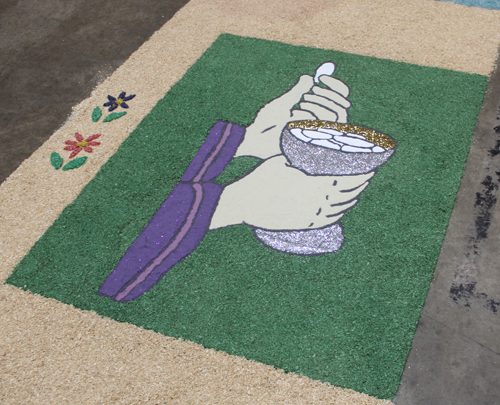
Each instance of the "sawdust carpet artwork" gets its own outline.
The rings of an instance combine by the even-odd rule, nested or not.
[[[309,403],[314,395],[327,403],[384,404],[396,394],[454,204],[499,38],[484,33],[500,20],[496,10],[471,9],[447,2],[411,2],[413,12],[393,2],[396,26],[376,24],[385,6],[339,3],[332,10],[321,2],[298,22],[291,11],[271,24],[250,6],[245,24],[239,24],[242,8],[234,4],[219,18],[224,2],[193,2],[182,10],[88,98],[75,108],[74,115],[2,185],[5,245],[9,253],[4,255],[5,302],[23,302],[23,308],[50,306],[54,324],[65,334],[64,319],[75,319],[68,336],[81,327],[112,355],[109,359],[89,339],[88,370],[100,371],[92,353],[98,353],[103,367],[140,397],[147,394],[147,375],[132,383],[123,369],[146,370],[168,364],[172,387],[155,390],[158,398],[177,387],[181,403],[187,396],[196,404],[218,397],[233,401],[239,386],[251,386],[261,403]],[[482,16],[486,31],[466,28],[443,34],[443,17],[454,18],[466,9],[467,15]],[[371,23],[345,27],[341,34],[330,21],[362,20],[369,15]],[[114,398],[122,389],[109,381],[99,389],[102,398]],[[144,354],[139,349],[117,355],[123,341],[144,342]],[[438,44],[424,34],[417,45],[411,30],[444,35]],[[478,49],[482,58],[454,52],[459,49]],[[409,14],[421,16],[425,27],[412,25]],[[193,370],[213,369],[225,374],[197,374]],[[366,39],[352,44],[362,26]],[[188,394],[184,385],[203,387]],[[265,375],[270,383],[258,382],[257,375]],[[251,399],[239,392],[242,403]]]
[[[395,394],[454,201],[487,78],[481,76],[229,35],[221,35],[179,82],[160,101],[15,269],[7,282],[45,296],[119,320],[303,375],[382,398],[390,398]],[[335,76],[324,74],[314,79],[317,69],[335,61]],[[226,167],[234,172],[231,181],[216,182]],[[99,148],[105,148],[106,134],[101,134]],[[133,114],[135,94],[126,114]]]

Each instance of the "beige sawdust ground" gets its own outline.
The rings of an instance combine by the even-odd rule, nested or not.
[[[190,342],[178,340],[132,326],[103,318],[92,312],[82,311],[56,301],[33,295],[5,285],[0,291],[0,318],[9,325],[9,332],[2,339],[0,356],[7,375],[2,378],[3,404],[51,403],[92,404],[131,404],[140,403],[163,404],[296,404],[314,403],[347,405],[354,404],[377,405],[387,403],[356,392],[338,388],[295,375],[286,374],[269,366],[211,350]]]
[[[65,208],[73,200],[147,113],[222,32],[269,39],[288,43],[343,51],[485,75],[492,71],[500,38],[500,12],[429,0],[309,0],[288,2],[272,0],[193,0],[148,41],[121,67],[78,106],[65,124],[11,176],[0,187],[0,281],[4,281],[19,261]],[[298,403],[365,404],[386,403],[353,392],[277,371],[272,368],[139,329],[134,326],[121,324],[2,284],[1,289],[0,359],[0,400],[2,404],[47,403],[108,403]],[[63,152],[64,140],[73,139],[76,131],[86,136],[101,132],[100,144],[81,169],[64,172],[54,170],[49,161],[50,154],[56,150],[67,160],[68,152]],[[110,94],[122,89],[139,95],[133,100],[133,113],[110,123],[93,123],[90,119],[91,110]]]

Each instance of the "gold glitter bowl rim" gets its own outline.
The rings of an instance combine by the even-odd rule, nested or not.
[[[393,149],[397,144],[389,136],[374,130],[360,126],[320,120],[302,120],[300,121],[292,121],[287,124],[288,130],[295,128],[315,130],[322,128],[337,130],[346,133],[354,133],[365,137],[370,142],[387,150]]]

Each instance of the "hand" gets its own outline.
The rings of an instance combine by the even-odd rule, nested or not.
[[[280,138],[283,128],[289,121],[300,120],[325,120],[343,123],[347,123],[348,116],[347,111],[351,104],[346,98],[349,94],[349,88],[340,80],[324,75],[320,76],[319,80],[326,85],[326,89],[315,85],[312,76],[302,75],[299,80],[289,91],[265,105],[258,113],[253,123],[247,128],[244,140],[234,156],[253,156],[265,159],[281,153],[280,146]],[[297,103],[301,109],[292,109]],[[305,94],[312,90],[313,94]]]
[[[348,109],[352,105],[347,99],[350,92],[349,87],[339,80],[329,76],[323,75],[318,78],[321,83],[328,87],[328,89],[318,86],[311,87],[314,94],[304,94],[304,101],[299,104],[300,108],[309,112],[314,115],[313,119],[344,123],[348,123]]]
[[[340,176],[310,176],[290,166],[283,155],[278,155],[265,161],[245,177],[229,185],[224,189],[211,222],[210,229],[214,229],[231,225],[245,223],[260,228],[271,230],[296,230],[320,228],[338,221],[346,211],[357,203],[359,194],[367,187],[374,172],[362,175]]]

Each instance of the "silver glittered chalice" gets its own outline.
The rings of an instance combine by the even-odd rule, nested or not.
[[[283,130],[280,141],[282,152],[286,157],[290,165],[311,176],[348,176],[364,174],[374,171],[388,160],[394,153],[396,149],[396,143],[388,136],[377,131],[359,126],[326,121],[312,120],[308,121],[293,121],[288,123]],[[324,227],[313,229],[287,230],[273,230],[255,229],[255,236],[264,244],[274,249],[294,254],[311,255],[335,252],[340,249],[344,241],[342,226],[339,221]]]

